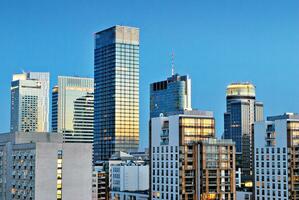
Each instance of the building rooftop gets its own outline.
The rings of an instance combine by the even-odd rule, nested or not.
[[[237,83],[231,83],[231,84],[227,86],[226,95],[229,96],[246,96],[255,97],[255,86],[252,84],[248,82],[239,82]]]
[[[286,119],[298,119],[299,121],[299,114],[297,113],[285,112],[287,113],[281,114],[283,115],[271,116],[267,117],[268,122],[269,121],[272,121]]]
[[[62,134],[57,133],[43,132],[17,132],[13,133],[4,133],[0,134],[0,144],[11,142],[14,144],[18,144],[37,143],[41,142],[48,143],[61,143],[63,142],[63,138]]]
[[[157,84],[161,83],[160,84],[165,82],[165,84],[172,82],[183,81],[188,81],[186,80],[190,79],[188,75],[180,75],[177,73],[169,77],[165,80],[161,81],[159,81],[151,83],[151,85]]]
[[[236,143],[234,142],[230,139],[219,139],[213,138],[209,138],[206,140],[201,141],[201,143],[206,144],[213,145],[217,145],[221,144],[226,145],[233,145]]]
[[[139,28],[130,26],[118,25],[114,25],[114,26],[109,27],[111,28],[107,28],[103,30],[97,32],[94,34],[101,34],[102,32],[109,31],[116,29],[134,29],[139,30]]]
[[[210,118],[214,117],[212,111],[207,111],[194,109],[192,110],[186,110],[171,112],[169,112],[168,111],[167,116],[178,115],[192,116],[205,117],[212,117]]]

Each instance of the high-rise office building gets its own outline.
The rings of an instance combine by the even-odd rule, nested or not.
[[[53,133],[16,132],[14,133],[6,133],[0,134],[0,200],[30,199],[37,200],[84,200],[91,199],[92,195],[92,144],[83,143],[77,144],[63,142],[62,135]]]
[[[121,26],[115,26],[99,32],[95,34],[95,64],[94,68],[95,86],[95,113],[94,152],[94,161],[103,160],[108,160],[112,154],[118,151],[123,151],[128,152],[137,150],[139,145],[139,28]]]
[[[249,187],[252,183],[252,144],[253,124],[255,121],[259,121],[263,120],[263,104],[256,101],[255,86],[250,83],[234,83],[227,86],[226,97],[226,103],[227,109],[224,115],[224,139],[231,139],[235,142],[236,146],[236,155],[237,163],[236,161],[237,168],[241,168],[241,182]]]
[[[234,143],[230,140],[218,140],[214,139],[215,135],[215,125],[213,113],[206,111],[196,111],[185,111],[180,114],[170,115],[166,117],[161,116],[156,118],[151,118],[151,166],[150,177],[151,199],[217,199],[235,199],[235,150]]]
[[[254,133],[255,131],[254,140],[254,177],[255,175],[254,194],[256,200],[261,200],[265,199],[270,200],[275,200],[279,199],[284,200],[292,200],[299,199],[299,124],[299,115],[292,113],[285,113],[284,115],[276,116],[267,118],[267,121],[256,122],[254,125]]]
[[[65,142],[82,142],[91,143],[93,142],[94,122],[94,82],[92,78],[73,77],[63,76],[58,76],[58,85],[53,88],[52,93],[52,131],[54,132],[63,133],[63,137]]]
[[[13,79],[11,83],[11,122],[10,126],[11,132],[18,132],[16,131],[25,132],[47,132],[49,128],[49,121],[48,117],[49,113],[49,73],[33,72],[27,72],[29,73],[17,74],[13,75]]]
[[[187,76],[182,76],[175,74],[163,81],[152,83],[150,86],[150,118],[159,117],[161,113],[166,116],[168,112],[182,111],[187,110],[191,110],[191,79]]]

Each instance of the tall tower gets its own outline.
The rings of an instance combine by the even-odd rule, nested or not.
[[[94,122],[94,82],[92,78],[75,77],[63,76],[58,76],[58,85],[53,88],[52,93],[52,131],[54,132],[63,133],[63,138],[65,142],[78,142],[91,143],[93,142]]]
[[[115,26],[99,32],[95,34],[94,76],[95,80],[95,121],[94,144],[94,161],[109,159],[112,154],[118,151],[137,151],[139,144],[139,28],[121,26]]]
[[[226,101],[227,109],[224,115],[224,139],[231,139],[235,142],[236,146],[236,155],[237,163],[236,161],[237,168],[241,168],[242,176],[242,183],[248,182],[252,181],[252,156],[253,125],[255,121],[259,121],[263,120],[263,105],[261,102],[257,102],[256,99],[255,87],[253,84],[245,82],[246,83],[235,83],[228,85],[226,92]]]
[[[11,83],[11,124],[10,126],[11,132],[48,132],[49,128],[48,120],[49,110],[49,73],[33,72],[18,74],[13,75],[13,79]]]
[[[159,117],[161,113],[165,115],[170,112],[182,111],[187,110],[191,110],[191,80],[188,75],[182,76],[177,74],[173,74],[172,76],[163,81],[152,83],[150,86],[150,118]]]

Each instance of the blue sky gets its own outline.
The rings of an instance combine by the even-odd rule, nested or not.
[[[51,75],[51,86],[55,84],[58,75],[68,75],[93,76],[93,33],[116,24],[135,26],[141,29],[140,62],[140,137],[142,147],[146,146],[148,141],[149,87],[150,82],[162,80],[171,74],[171,52],[175,53],[175,71],[181,74],[189,74],[192,79],[192,103],[194,108],[204,109],[214,111],[217,127],[217,134],[221,135],[223,131],[223,113],[225,109],[225,90],[228,83],[239,81],[250,81],[257,86],[257,99],[264,102],[266,115],[282,114],[284,112],[299,112],[299,1],[295,0],[284,1],[276,0],[217,0],[196,0],[192,1],[156,0],[147,1],[137,0],[102,1],[96,0],[53,0],[49,1],[31,0],[24,1],[10,0],[1,0],[0,5],[0,81],[0,108],[1,112],[0,123],[0,133],[9,131],[10,107],[10,81],[13,73],[18,73],[23,70],[32,71],[49,71]]]

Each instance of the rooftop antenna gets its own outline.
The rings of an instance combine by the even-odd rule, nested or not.
[[[172,72],[172,76],[174,76],[174,54],[172,51],[171,58],[171,62]]]

